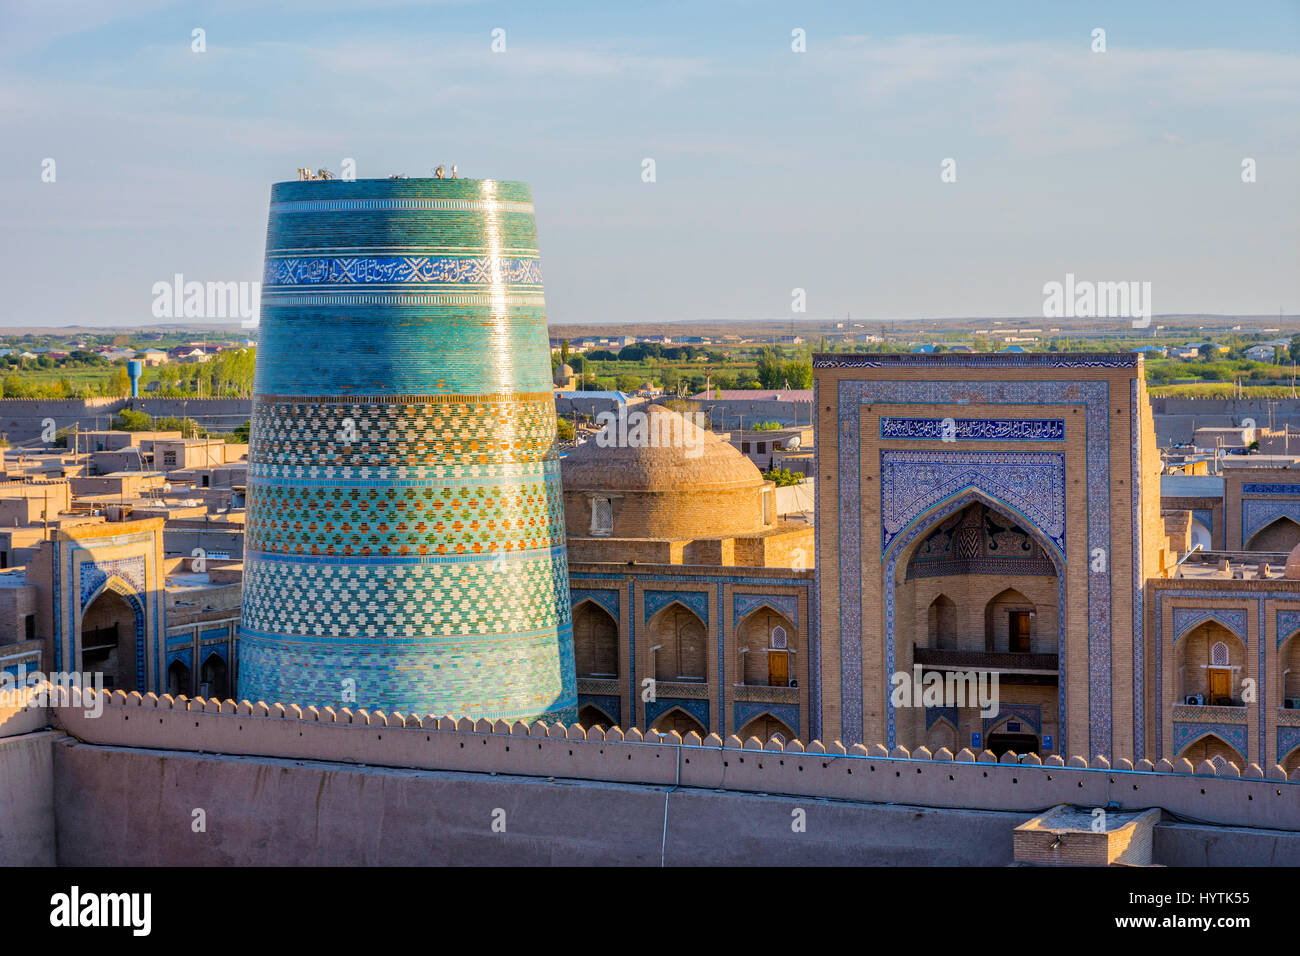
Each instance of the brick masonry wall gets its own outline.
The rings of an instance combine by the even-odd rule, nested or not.
[[[1295,830],[1300,827],[1300,772],[1289,782],[1276,769],[1243,778],[1228,767],[1207,762],[1194,768],[1188,761],[1111,765],[1105,759],[1051,758],[1045,763],[980,760],[967,750],[958,755],[873,747],[770,742],[685,738],[646,738],[637,730],[586,731],[574,726],[440,719],[407,715],[307,709],[290,706],[161,698],[116,692],[97,718],[76,707],[52,708],[47,718],[88,744],[361,763],[370,765],[484,773],[488,772],[819,797],[923,806],[1032,812],[1061,803],[1139,809],[1154,807],[1211,824]]]

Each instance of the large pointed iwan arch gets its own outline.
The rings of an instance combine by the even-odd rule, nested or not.
[[[896,535],[882,554],[882,582],[885,600],[884,637],[886,675],[893,675],[897,670],[895,647],[896,619],[896,595],[900,573],[927,533],[951,515],[973,503],[979,503],[1019,526],[1042,548],[1055,566],[1058,586],[1058,735],[1057,752],[1068,753],[1069,741],[1066,714],[1066,654],[1065,650],[1067,613],[1066,590],[1066,559],[1056,542],[1018,509],[998,497],[972,485],[968,485],[917,515]],[[896,715],[891,698],[892,684],[887,681],[884,689],[887,738],[887,747],[896,747]]]
[[[98,602],[107,595],[116,595],[132,616],[129,647],[124,648],[118,643],[118,652],[129,649],[129,657],[119,662],[114,654],[114,689],[127,690],[143,690],[147,687],[146,663],[147,651],[145,647],[147,614],[145,600],[132,585],[119,575],[113,573],[93,591],[82,599],[76,618],[76,638],[75,653],[81,669],[97,670],[87,663],[86,622],[94,619]],[[122,686],[115,678],[127,675],[128,670],[134,678],[134,687]],[[115,643],[122,641],[120,633],[114,639]]]

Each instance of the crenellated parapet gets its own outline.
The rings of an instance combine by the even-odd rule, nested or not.
[[[1226,825],[1300,829],[1300,772],[1288,780],[1281,766],[1239,768],[1226,761],[1111,761],[1103,756],[1039,757],[926,749],[827,742],[709,736],[648,733],[636,728],[585,729],[576,725],[460,719],[396,712],[134,693],[73,691],[71,700],[55,702],[46,721],[85,743],[107,746],[216,753],[446,771],[556,777],[649,785],[692,787],[938,807],[1037,812],[1057,804],[1130,809],[1154,807],[1199,820]]]

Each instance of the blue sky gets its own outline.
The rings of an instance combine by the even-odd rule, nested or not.
[[[807,290],[807,317],[1035,316],[1049,280],[1151,281],[1156,313],[1298,313],[1300,302],[1300,2],[1061,3],[445,3],[350,0],[197,2],[0,0],[0,221],[10,239],[0,269],[6,291],[0,325],[149,324],[153,283],[179,273],[197,281],[259,279],[270,184],[306,165],[336,169],[353,156],[359,176],[426,175],[440,162],[458,164],[464,176],[528,180],[534,190],[552,324],[790,317],[791,289]],[[1257,183],[1240,182],[1244,157],[1257,161]],[[791,29],[806,30],[807,53],[791,52]],[[207,53],[190,52],[193,28],[206,30]],[[956,159],[957,182],[940,182],[940,163]],[[506,53],[491,52],[491,30],[506,30]],[[657,182],[641,182],[643,158],[656,160]],[[56,160],[57,182],[40,181],[45,157]],[[1095,27],[1106,29],[1106,53],[1091,52]]]

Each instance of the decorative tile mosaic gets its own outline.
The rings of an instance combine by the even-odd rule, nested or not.
[[[940,719],[947,720],[955,731],[958,727],[958,709],[954,706],[938,706],[934,707],[926,707],[925,724],[927,731]]]
[[[617,621],[620,617],[619,600],[619,591],[615,589],[599,589],[575,588],[571,587],[571,596],[572,606],[575,607],[584,600],[590,600],[602,607]]]
[[[1276,762],[1281,764],[1291,752],[1300,746],[1300,726],[1279,726],[1277,729]]]
[[[1214,529],[1213,522],[1213,509],[1192,509],[1193,518],[1198,521],[1212,534]]]
[[[1279,649],[1283,643],[1300,629],[1300,611],[1290,610],[1281,610],[1276,613],[1276,645]]]
[[[1017,419],[921,418],[881,417],[880,422],[880,439],[963,441],[1026,442],[1061,442],[1065,436],[1065,423],[1063,419]]]
[[[733,707],[733,716],[735,732],[738,736],[742,729],[753,719],[764,714],[768,714],[784,723],[793,733],[795,739],[800,739],[799,705],[761,702],[734,702]]]
[[[1131,454],[1130,486],[1131,490],[1131,543],[1133,602],[1133,688],[1132,692],[1133,752],[1135,760],[1144,758],[1147,751],[1145,740],[1145,677],[1144,673],[1145,657],[1145,571],[1143,563],[1142,518],[1142,499],[1143,487],[1141,470],[1143,459],[1142,434],[1137,411],[1142,404],[1141,383],[1135,378],[1130,385],[1130,420]]]
[[[1171,643],[1176,643],[1178,639],[1193,629],[1208,621],[1214,621],[1221,624],[1249,645],[1247,626],[1247,612],[1243,609],[1205,608],[1186,608],[1180,607],[1173,610],[1173,632],[1171,636]]]
[[[595,706],[606,715],[607,719],[611,721],[613,726],[623,727],[621,716],[621,699],[616,695],[599,695],[578,693],[578,704],[579,710],[589,704]]]
[[[818,353],[813,356],[813,368],[896,368],[902,370],[930,367],[957,368],[1037,368],[1070,369],[1137,368],[1142,366],[1141,355],[1121,353],[975,353],[968,354],[884,353]]]
[[[644,616],[647,621],[670,604],[679,603],[696,614],[707,627],[709,620],[708,593],[699,591],[645,590],[644,595]]]
[[[709,717],[710,703],[707,699],[689,698],[675,698],[659,696],[656,700],[645,702],[646,719],[645,724],[647,729],[662,715],[672,709],[679,708],[699,721],[706,730],[706,734],[710,731],[710,722]]]
[[[352,257],[303,257],[267,258],[263,283],[268,288],[326,284],[346,284],[463,283],[484,284],[503,281],[516,285],[542,285],[541,265],[537,260],[514,257],[400,256],[356,256]]]
[[[81,609],[83,613],[91,600],[103,587],[110,577],[117,577],[124,581],[137,594],[145,591],[145,557],[141,555],[125,558],[95,561],[84,561],[80,563],[79,570]]]
[[[757,609],[766,605],[782,615],[798,629],[798,600],[796,595],[761,594],[750,594],[734,593],[733,598],[733,626],[738,627],[747,616]]]
[[[1237,749],[1246,760],[1250,760],[1247,738],[1247,727],[1245,723],[1238,724],[1189,722],[1173,721],[1174,753],[1179,754],[1189,745],[1210,734],[1216,735]]]
[[[1266,526],[1279,518],[1286,517],[1300,524],[1300,500],[1258,499],[1245,499],[1241,502],[1242,514],[1242,542],[1248,543],[1251,537]]]
[[[1001,722],[1009,717],[1018,717],[1028,724],[1037,733],[1041,733],[1042,729],[1041,707],[1037,705],[1004,702],[1000,704],[998,712],[993,718],[983,718],[983,727],[985,735]]]
[[[1064,455],[1059,453],[1013,453],[1009,452],[881,450],[880,456],[882,556],[900,531],[933,506],[968,488],[977,488],[1006,505],[1048,536],[1062,555],[1065,551]]]

